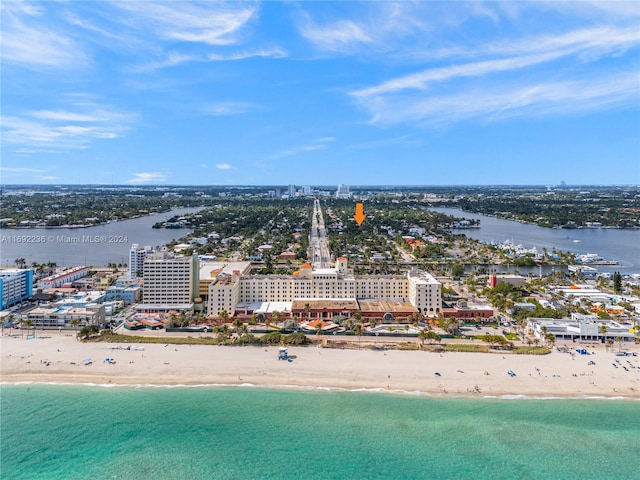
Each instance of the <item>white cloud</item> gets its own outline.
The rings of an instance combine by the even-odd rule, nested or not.
[[[297,155],[304,153],[309,152],[326,149],[328,147],[328,143],[335,141],[335,137],[323,137],[307,144],[286,149],[276,153],[269,158],[273,159],[277,159]]]
[[[208,60],[213,61],[234,61],[257,57],[284,58],[288,56],[286,51],[279,47],[267,47],[251,50],[245,50],[224,54],[213,53],[208,55]]]
[[[466,53],[475,56],[479,56],[497,53],[501,55],[522,52],[527,54],[508,57],[428,69],[415,73],[398,77],[375,86],[353,91],[350,94],[356,97],[366,97],[384,94],[406,89],[427,89],[435,82],[443,82],[462,77],[474,77],[526,68],[572,55],[580,55],[582,59],[593,60],[608,53],[640,45],[640,30],[636,29],[595,28],[593,29],[576,31],[553,37],[545,36],[509,45],[490,45],[481,50],[467,51]]]
[[[242,102],[220,102],[218,103],[214,103],[209,105],[204,108],[204,113],[208,115],[217,116],[237,115],[246,113],[255,110],[256,106],[250,103]]]
[[[38,169],[23,167],[0,167],[0,171],[6,172],[17,173],[42,173],[46,172],[46,170]]]
[[[301,26],[300,32],[305,38],[320,48],[332,51],[346,51],[352,49],[354,45],[371,43],[373,40],[366,31],[364,26],[349,20],[340,20],[322,27],[315,25],[307,15],[303,26]]]
[[[228,170],[232,168],[232,167],[230,164],[226,163],[218,163],[217,165],[216,163],[216,168],[220,169],[221,170]]]
[[[177,41],[205,43],[211,45],[228,45],[236,43],[239,30],[253,18],[258,9],[241,3],[228,3],[214,2],[194,3],[180,2],[176,3],[162,2],[115,2],[114,5],[127,12],[134,25],[140,27],[150,25],[158,36]]]
[[[413,147],[422,145],[422,141],[418,140],[411,140],[408,135],[403,135],[401,136],[356,143],[349,145],[349,148],[356,149],[378,149],[392,146]]]
[[[166,181],[167,175],[163,173],[157,172],[141,172],[139,173],[132,173],[133,177],[127,180],[125,183],[130,184],[161,183]]]
[[[207,166],[209,165],[202,163],[201,162],[200,167],[205,169],[209,167]]]
[[[413,94],[380,96],[367,100],[368,109],[374,117],[373,123],[384,125],[407,123],[428,126],[450,123],[474,118],[484,121],[493,121],[517,117],[533,117],[543,115],[563,115],[638,104],[640,100],[640,73],[634,71],[617,73],[607,72],[598,76],[587,76],[583,78],[564,81],[552,81],[529,83],[498,84],[492,87],[474,88],[451,94],[431,94],[419,92]]]
[[[131,115],[110,110],[97,105],[84,97],[73,97],[69,104],[72,109],[44,110],[27,111],[18,115],[10,115],[2,117],[2,136],[4,145],[14,145],[19,146],[15,153],[48,153],[88,148],[95,139],[113,139],[123,136],[134,117]]]
[[[204,58],[190,54],[184,54],[177,52],[168,52],[163,58],[158,60],[139,65],[133,68],[133,71],[143,73],[153,72],[160,69],[177,66],[186,63],[196,61],[202,61]]]
[[[3,62],[14,63],[35,69],[48,68],[62,68],[75,67],[87,63],[88,59],[81,45],[63,31],[51,28],[47,23],[43,8],[21,2],[2,2],[2,33],[0,40]]]

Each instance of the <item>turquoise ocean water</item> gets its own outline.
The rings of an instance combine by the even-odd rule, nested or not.
[[[640,402],[608,400],[450,399],[376,393],[281,390],[245,387],[151,388],[38,385],[1,385],[0,439],[2,479],[343,479],[618,479],[640,479]]]

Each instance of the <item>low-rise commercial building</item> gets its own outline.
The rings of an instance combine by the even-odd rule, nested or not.
[[[596,316],[576,313],[572,313],[571,318],[556,319],[540,318],[529,318],[527,325],[527,329],[533,333],[538,339],[544,339],[545,334],[553,334],[557,340],[586,341],[605,343],[606,339],[618,339],[623,342],[635,342],[636,336],[630,330],[632,325],[626,325],[615,321],[600,319]]]
[[[102,325],[105,321],[105,307],[102,305],[88,305],[85,307],[60,307],[53,305],[37,307],[21,315],[22,319],[31,320],[34,327],[39,328],[56,327],[67,328],[72,327],[72,320],[79,320],[79,326],[92,325]]]
[[[63,287],[63,285],[70,284],[76,280],[84,277],[89,274],[89,268],[85,266],[81,266],[77,267],[71,268],[42,279],[37,282],[38,289],[44,290]]]

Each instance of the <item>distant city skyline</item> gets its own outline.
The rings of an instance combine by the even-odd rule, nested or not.
[[[640,8],[637,2],[155,2],[4,2],[0,6],[2,16],[1,63],[2,102],[0,184],[229,185],[413,185],[420,186],[498,185],[640,185]]]

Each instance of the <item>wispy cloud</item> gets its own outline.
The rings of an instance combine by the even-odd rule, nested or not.
[[[297,155],[304,153],[320,150],[326,149],[329,143],[335,141],[335,137],[322,137],[311,142],[307,144],[298,146],[292,148],[286,149],[276,153],[270,157],[273,160],[286,157]]]
[[[46,172],[46,170],[23,167],[0,167],[0,171],[6,172],[17,173],[42,173]]]
[[[13,63],[32,68],[40,69],[45,68],[61,68],[76,67],[88,62],[88,58],[81,44],[74,40],[72,36],[53,28],[48,25],[44,7],[40,5],[27,4],[22,2],[3,2],[1,6],[2,16],[2,33],[0,40],[2,51],[3,62]]]
[[[215,2],[193,3],[181,2],[177,3],[161,2],[116,2],[112,4],[127,12],[136,25],[149,25],[158,36],[168,39],[186,42],[194,42],[212,45],[229,45],[235,43],[240,30],[245,25],[253,18],[257,11],[257,7],[248,5],[244,3],[229,3]]]
[[[125,181],[125,183],[130,184],[141,184],[158,183],[162,183],[166,181],[167,175],[163,173],[157,172],[140,172],[138,173],[132,173],[133,177]]]
[[[232,168],[232,167],[230,164],[226,163],[218,163],[217,165],[216,163],[216,168],[222,170],[228,170]]]
[[[349,148],[356,149],[379,149],[389,147],[395,147],[399,146],[408,147],[414,147],[422,145],[422,141],[418,140],[413,140],[407,135],[394,137],[363,142],[354,143],[348,146]]]
[[[545,36],[511,44],[489,45],[482,50],[477,49],[464,52],[470,56],[518,54],[510,57],[432,68],[395,78],[375,86],[353,91],[350,94],[356,97],[365,97],[389,93],[406,89],[427,89],[435,82],[442,82],[462,77],[482,76],[530,67],[572,55],[579,55],[582,60],[594,60],[606,54],[639,45],[640,41],[640,30],[633,28],[615,29],[605,27],[572,32],[556,36]]]
[[[373,41],[371,37],[366,31],[364,26],[349,20],[339,20],[323,26],[319,26],[314,23],[309,16],[305,16],[305,20],[300,29],[301,35],[321,49],[333,51],[347,51],[352,49],[355,44],[367,44]]]
[[[551,81],[526,84],[499,85],[489,88],[479,89],[475,88],[452,94],[435,94],[393,95],[377,97],[370,107],[370,111],[374,117],[373,122],[383,125],[406,123],[427,126],[441,125],[474,118],[484,121],[493,121],[525,116],[530,117],[545,115],[569,115],[578,112],[586,112],[607,108],[622,107],[640,102],[640,73],[633,71],[616,74],[608,74],[595,77],[591,76],[567,81]]]
[[[516,116],[569,113],[616,107],[630,101],[638,101],[640,90],[636,72],[626,66],[622,68],[609,63],[630,49],[640,47],[640,29],[633,27],[607,25],[570,31],[554,35],[544,34],[524,40],[495,43],[488,42],[479,47],[455,47],[455,57],[488,58],[483,60],[457,63],[429,68],[387,80],[376,85],[351,91],[350,96],[365,110],[371,113],[371,123],[386,125],[401,123],[430,125],[472,118],[483,118],[490,121]],[[599,63],[605,60],[610,61],[605,67]],[[557,61],[562,61],[562,67],[558,68]]]
[[[124,135],[133,119],[133,115],[127,114],[106,109],[82,97],[70,100],[68,107],[75,109],[68,108],[55,110],[38,110],[28,111],[2,117],[2,133],[4,145],[13,145],[18,146],[17,152],[22,154],[73,150],[87,148],[95,139],[113,139]]]
[[[253,104],[245,102],[219,102],[217,103],[209,104],[204,109],[204,113],[208,115],[217,116],[239,115],[255,110],[257,107]]]
[[[135,66],[132,70],[135,72],[144,73],[152,72],[160,69],[178,66],[185,63],[204,60],[201,56],[190,54],[185,54],[177,52],[168,52],[163,58]]]
[[[211,61],[235,61],[258,57],[271,58],[286,58],[288,55],[286,51],[279,47],[266,47],[264,48],[242,50],[225,54],[221,53],[212,53],[207,56],[207,59]]]
[[[394,51],[404,43],[399,40],[422,35],[429,30],[430,11],[434,2],[427,6],[422,2],[354,2],[350,4],[344,2],[340,5],[348,7],[338,9],[334,12],[330,8],[324,9],[314,19],[307,10],[299,14],[296,22],[300,35],[320,50],[331,53],[346,54],[368,54]],[[304,8],[304,2],[300,5]]]

